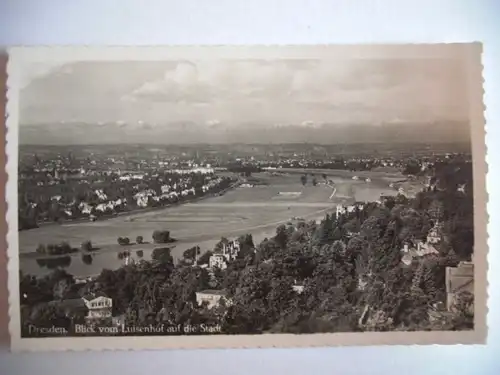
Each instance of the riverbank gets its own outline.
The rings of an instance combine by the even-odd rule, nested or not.
[[[103,215],[93,221],[104,221],[120,217],[126,217],[138,214],[160,211],[166,209],[177,207],[184,204],[195,203],[210,198],[226,194],[229,191],[236,188],[242,183],[238,180],[230,186],[224,189],[219,192],[192,198],[157,207],[136,208],[129,211],[120,212],[110,215]],[[45,227],[69,224],[73,224],[86,223],[92,220],[88,218],[77,218],[75,219],[67,219],[60,222],[43,222],[37,223],[38,227],[36,228],[24,229],[22,232]]]

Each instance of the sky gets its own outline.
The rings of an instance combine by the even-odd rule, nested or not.
[[[47,125],[76,123],[106,126],[111,123],[116,128],[126,128],[131,131],[152,131],[153,138],[157,131],[182,123],[193,123],[205,129],[238,129],[249,125],[268,126],[294,125],[313,128],[334,124],[358,124],[373,125],[401,123],[427,123],[449,121],[467,121],[468,112],[466,77],[463,62],[457,58],[444,56],[440,58],[400,59],[359,59],[345,58],[318,60],[313,59],[160,61],[61,61],[56,64],[32,64],[25,69],[21,78],[20,107],[20,125],[30,126],[31,134],[37,125]]]

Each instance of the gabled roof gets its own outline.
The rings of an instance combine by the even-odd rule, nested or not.
[[[96,292],[98,293],[90,293],[83,296],[82,298],[88,301],[90,301],[97,298],[102,297],[109,298],[105,293],[101,292]]]

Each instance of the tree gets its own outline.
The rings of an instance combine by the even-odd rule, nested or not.
[[[195,246],[184,251],[183,256],[184,259],[194,261],[196,258],[200,253],[201,252],[199,246]]]
[[[82,259],[83,263],[88,265],[92,264],[93,259],[92,256],[93,255],[87,254],[82,254]]]
[[[301,179],[301,182],[304,187],[307,183],[308,177],[307,179],[307,174],[303,174],[305,175],[302,175],[300,179]]]
[[[155,248],[152,253],[152,259],[162,264],[173,264],[173,258],[171,254],[171,249],[169,248]]]
[[[52,286],[53,295],[54,299],[64,299],[66,295],[74,284],[74,277],[63,270],[58,269],[52,272],[49,276],[47,280],[49,285]]]
[[[92,251],[93,247],[91,241],[89,240],[87,240],[83,242],[82,241],[81,248],[84,252],[85,251],[89,252]]]
[[[229,240],[225,237],[222,237],[220,241],[214,246],[214,251],[217,252],[221,252],[224,246],[227,246],[229,244]]]
[[[209,260],[213,253],[212,251],[207,251],[201,255],[198,259],[197,263],[198,265],[209,264]]]
[[[138,244],[142,244],[143,242],[143,237],[141,236],[137,236],[136,239],[136,243]]]
[[[45,254],[47,251],[46,247],[44,246],[46,245],[40,244],[37,247],[36,252],[39,254]]]
[[[278,245],[279,246],[282,248],[285,248],[288,241],[288,233],[286,228],[284,225],[280,225],[276,230],[276,235],[274,238],[274,239]]]
[[[117,240],[118,244],[123,245],[121,246],[126,246],[130,244],[130,239],[127,237],[119,237]]]
[[[170,233],[170,231],[166,230],[161,230],[163,231],[157,230],[156,229],[153,233],[152,237],[154,242],[157,243],[167,243],[171,242]]]

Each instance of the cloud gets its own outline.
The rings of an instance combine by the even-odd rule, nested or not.
[[[205,60],[192,62],[182,61],[138,62],[84,62],[56,68],[44,66],[32,69],[32,77],[45,74],[43,79],[38,79],[24,91],[20,110],[23,123],[31,123],[70,120],[74,117],[87,122],[107,121],[112,123],[117,117],[138,128],[137,120],[161,123],[188,119],[200,124],[212,121],[208,126],[218,126],[215,120],[236,126],[242,122],[300,124],[305,118],[318,124],[324,122],[376,122],[398,117],[403,120],[423,118],[462,118],[468,105],[461,97],[467,95],[463,75],[454,63],[426,59],[414,60],[394,59],[390,60],[340,59],[316,60]]]
[[[221,124],[221,121],[220,121],[216,119],[212,119],[214,120],[210,120],[206,121],[206,123],[209,127],[213,127]]]
[[[174,69],[166,71],[161,79],[146,82],[134,90],[129,94],[123,95],[122,100],[129,101],[145,100],[155,102],[168,102],[197,104],[210,102],[213,92],[212,88],[205,83],[199,80],[196,64],[182,62],[177,64]]]

